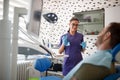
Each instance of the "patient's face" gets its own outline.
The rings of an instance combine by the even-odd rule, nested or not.
[[[105,41],[105,35],[107,31],[107,27],[106,27],[98,34],[97,39],[95,44],[98,48],[99,46],[100,45]]]

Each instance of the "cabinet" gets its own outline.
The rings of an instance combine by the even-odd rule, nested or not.
[[[78,32],[80,32],[84,34],[85,35],[96,35],[101,31],[104,26],[104,9],[99,9],[101,10],[94,10],[90,11],[78,12],[73,13],[73,15],[79,19],[80,21],[78,28]]]

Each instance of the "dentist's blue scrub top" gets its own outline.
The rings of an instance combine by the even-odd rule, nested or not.
[[[66,74],[67,76],[67,74],[75,65],[76,67],[76,63],[77,65],[83,58],[82,57],[81,50],[82,48],[80,44],[83,42],[83,35],[80,33],[76,32],[75,35],[70,35],[69,32],[61,36],[60,45],[62,44],[62,37],[67,35],[67,39],[70,43],[70,45],[69,46],[65,46],[65,52],[64,50],[65,55],[68,55],[68,57],[64,57],[63,67],[63,71],[62,69],[64,77]]]

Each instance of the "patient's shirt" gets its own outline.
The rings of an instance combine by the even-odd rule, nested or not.
[[[81,66],[83,63],[89,63],[95,65],[99,65],[97,66],[101,65],[99,66],[104,66],[108,68],[110,68],[112,60],[112,56],[110,52],[110,50],[98,50],[97,52],[92,54],[84,59],[73,68],[63,79],[64,80],[70,80],[75,73]]]

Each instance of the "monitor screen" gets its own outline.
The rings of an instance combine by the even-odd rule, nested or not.
[[[35,37],[39,37],[40,33],[39,35],[40,31],[41,17],[42,10],[43,2],[42,0],[31,0],[30,5],[28,12],[28,24],[26,28],[29,35],[31,35]]]

